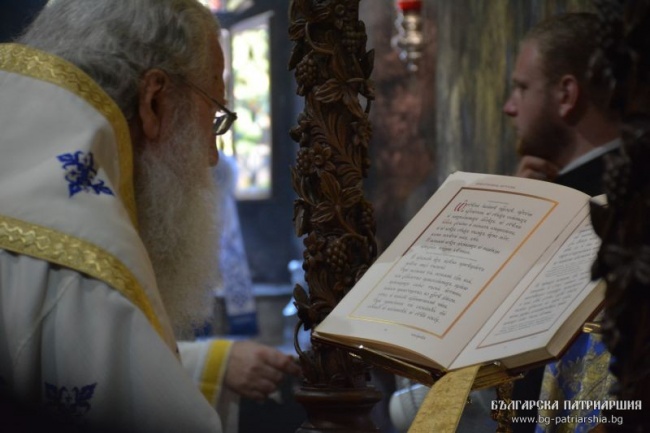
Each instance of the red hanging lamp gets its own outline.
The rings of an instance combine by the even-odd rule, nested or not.
[[[410,72],[414,72],[418,70],[418,64],[419,60],[422,56],[423,43],[422,24],[422,0],[396,0],[397,18],[395,22],[397,33],[392,40],[392,44],[399,52],[399,56],[406,64],[407,68]]]

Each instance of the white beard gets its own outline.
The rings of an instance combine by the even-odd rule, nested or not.
[[[218,246],[215,185],[207,161],[204,138],[195,126],[194,116],[183,109],[181,104],[169,130],[174,131],[168,141],[157,146],[145,142],[143,150],[136,158],[135,190],[141,236],[152,262],[162,300],[178,339],[192,339],[196,327],[203,327],[213,314],[213,303],[212,290],[218,282]]]

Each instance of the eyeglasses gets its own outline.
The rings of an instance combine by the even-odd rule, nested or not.
[[[211,102],[217,106],[219,110],[216,114],[213,123],[212,131],[214,135],[221,135],[227,132],[237,118],[237,114],[231,111],[212,97],[205,91],[201,88],[193,83],[181,77],[181,81],[200,94],[205,97]]]

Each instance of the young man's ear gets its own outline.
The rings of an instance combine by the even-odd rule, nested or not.
[[[558,91],[559,113],[561,117],[566,117],[576,109],[580,95],[580,88],[577,80],[575,76],[568,74],[561,77],[558,86]]]
[[[161,133],[163,118],[168,107],[166,106],[168,99],[165,95],[171,84],[169,76],[163,71],[159,69],[152,69],[145,72],[140,81],[138,104],[138,113],[141,123],[141,133],[150,141],[154,141],[158,139]]]

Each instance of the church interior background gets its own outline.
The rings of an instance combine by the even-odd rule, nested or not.
[[[455,170],[505,174],[513,173],[516,163],[514,131],[501,109],[510,91],[510,74],[513,68],[519,41],[530,27],[545,17],[565,11],[594,11],[590,0],[499,0],[487,2],[480,0],[423,0],[420,13],[422,37],[421,54],[416,71],[410,71],[395,44],[399,26],[399,10],[397,0],[361,0],[359,16],[365,24],[368,37],[367,48],[375,50],[375,61],[372,75],[376,94],[370,113],[372,128],[370,173],[364,188],[374,207],[380,249],[386,247],[444,179]],[[239,213],[252,275],[257,288],[275,288],[283,301],[290,298],[291,278],[286,263],[302,258],[302,244],[293,232],[292,211],[295,195],[291,188],[289,166],[295,165],[297,145],[288,137],[288,130],[294,126],[304,103],[296,94],[295,81],[287,66],[291,47],[287,34],[289,1],[265,0],[232,2],[230,11],[227,2],[212,2],[224,28],[236,28],[238,24],[262,15],[268,18],[270,73],[270,119],[271,123],[270,194],[265,198],[238,200]],[[295,431],[301,421],[302,409],[286,399],[283,408],[242,408],[257,416],[243,419],[243,427],[252,430],[268,423],[263,414],[280,423],[284,420],[287,431]],[[383,433],[395,432],[381,412],[386,406],[379,405],[376,409],[377,423]]]
[[[510,91],[510,79],[519,40],[532,25],[547,16],[566,11],[594,10],[590,0],[423,0],[420,13],[422,37],[421,54],[416,70],[409,71],[394,43],[399,27],[398,0],[361,0],[359,17],[365,24],[368,37],[367,48],[376,50],[372,77],[377,95],[370,112],[372,126],[370,175],[363,188],[374,207],[380,251],[386,247],[447,175],[456,170],[504,174],[512,173],[516,163],[514,131],[501,109]],[[240,116],[233,137],[221,145],[226,153],[237,152],[240,174],[248,178],[238,181],[238,214],[258,307],[259,339],[282,346],[286,343],[282,328],[288,322],[282,313],[291,298],[292,281],[300,277],[300,269],[292,275],[288,263],[300,263],[303,247],[293,230],[293,199],[289,167],[295,165],[297,145],[290,139],[288,131],[294,126],[304,101],[297,95],[293,73],[288,70],[291,45],[287,31],[289,0],[203,0],[220,19],[230,49],[226,48],[231,101]],[[286,384],[282,402],[253,403],[242,405],[241,433],[267,431],[295,431],[305,417],[303,411],[291,398],[291,384]],[[383,433],[395,432],[381,412],[386,407],[381,405],[377,409],[377,423]],[[25,9],[44,1],[24,1]],[[0,27],[11,25],[0,18]]]
[[[500,0],[488,2],[477,0],[423,0],[421,12],[423,44],[417,71],[409,72],[393,42],[398,30],[398,0],[361,0],[359,17],[365,24],[368,37],[367,48],[375,50],[375,62],[372,76],[377,94],[370,111],[372,125],[371,152],[372,164],[369,177],[364,187],[375,208],[378,241],[385,248],[447,175],[456,170],[506,174],[513,172],[516,163],[514,131],[501,109],[510,91],[510,79],[519,40],[532,25],[547,16],[564,11],[593,10],[590,0]],[[294,125],[304,102],[296,93],[295,81],[287,66],[291,48],[287,33],[289,0],[204,0],[214,11],[233,39],[244,29],[264,24],[268,37],[269,72],[265,118],[269,124],[262,141],[271,148],[265,152],[267,192],[260,195],[244,193],[237,202],[253,279],[257,283],[282,284],[290,281],[287,263],[302,256],[302,243],[296,239],[291,223],[294,194],[291,187],[288,167],[295,165],[296,144],[289,138],[288,131]],[[230,55],[230,62],[237,63],[239,57],[256,55],[249,50],[234,48]],[[231,88],[236,111],[241,112],[244,104],[238,105],[237,89]],[[236,148],[240,154],[246,139],[236,137]],[[237,70],[232,70],[233,80],[237,86]],[[238,121],[242,130],[250,125]],[[258,66],[255,77],[260,78]]]

